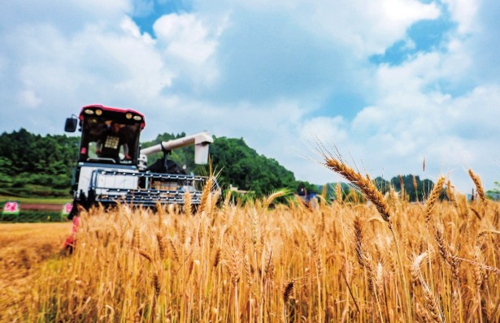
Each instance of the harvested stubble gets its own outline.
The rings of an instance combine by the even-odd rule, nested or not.
[[[398,322],[410,322],[421,320],[464,322],[500,322],[498,283],[500,251],[499,218],[500,208],[495,202],[483,205],[481,218],[456,209],[453,204],[435,201],[428,220],[428,208],[401,201],[391,208],[387,206],[345,203],[318,203],[314,209],[294,201],[268,208],[273,202],[271,197],[237,206],[225,202],[223,208],[207,207],[194,216],[163,210],[156,214],[121,206],[111,213],[96,208],[88,214],[83,214],[75,253],[43,268],[40,280],[36,281],[26,303],[17,305],[16,315],[8,319],[35,322],[93,322]],[[383,218],[376,211],[387,212]],[[385,222],[387,216],[392,227]]]

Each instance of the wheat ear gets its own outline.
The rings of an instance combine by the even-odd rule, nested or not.
[[[470,168],[468,172],[475,185],[477,193],[482,202],[484,203],[486,199],[484,190],[480,179],[478,175],[473,172]]]
[[[192,214],[192,197],[188,189],[186,191],[183,196],[184,200],[184,212],[187,217],[190,217]]]
[[[209,212],[211,210],[207,210],[210,208],[211,204],[209,200],[209,196],[211,192],[213,183],[213,177],[209,176],[202,193],[199,210],[200,215],[203,211]]]
[[[342,204],[343,201],[342,196],[342,190],[341,183],[337,183],[337,185],[335,187],[335,199],[338,204]]]
[[[280,197],[287,195],[288,193],[287,189],[282,189],[275,192],[274,192],[266,198],[265,199],[263,205],[264,209],[267,209],[271,204],[274,200]]]
[[[325,166],[340,174],[343,177],[358,187],[365,197],[373,203],[384,220],[388,222],[390,221],[390,212],[389,207],[387,203],[384,199],[382,194],[377,190],[373,182],[367,177],[362,176],[361,174],[355,171],[344,163],[334,158],[330,158],[326,157]]]
[[[159,256],[160,260],[163,260],[165,258],[166,254],[166,249],[164,240],[162,235],[159,231],[156,235],[158,246]]]
[[[432,212],[433,209],[440,195],[445,181],[445,177],[441,175],[438,180],[431,193],[426,203],[425,209],[426,215],[426,223],[428,223],[430,219]]]

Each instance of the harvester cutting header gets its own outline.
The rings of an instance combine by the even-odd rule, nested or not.
[[[184,196],[188,191],[191,196],[191,204],[195,206],[200,203],[202,190],[207,178],[203,176],[188,175],[185,171],[167,158],[170,152],[175,149],[190,145],[195,145],[195,164],[207,164],[209,145],[214,142],[212,136],[205,132],[165,142],[144,149],[140,149],[140,134],[146,125],[144,115],[134,110],[109,107],[101,105],[90,105],[82,108],[78,117],[67,118],[65,125],[65,132],[75,132],[79,125],[81,133],[81,138],[78,161],[74,171],[72,186],[72,192],[74,199],[73,213],[69,216],[75,216],[78,204],[88,209],[93,205],[100,204],[107,206],[123,203],[139,206],[153,207],[158,204],[184,204]],[[148,168],[147,157],[162,151],[164,157]]]

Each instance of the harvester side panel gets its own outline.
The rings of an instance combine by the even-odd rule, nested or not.
[[[89,197],[89,188],[93,187],[94,188],[111,187],[127,189],[133,189],[138,187],[137,177],[125,176],[105,176],[105,175],[97,177],[93,174],[97,170],[102,169],[102,164],[85,164],[81,166],[77,192],[78,196],[82,193]],[[123,169],[117,167],[112,169],[112,171],[116,171],[120,170],[120,172],[130,174],[138,173],[137,169],[132,169],[128,167]],[[96,189],[95,194],[102,194],[102,192]]]

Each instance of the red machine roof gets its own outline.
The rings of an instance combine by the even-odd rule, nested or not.
[[[93,105],[89,105],[82,107],[79,117],[80,120],[83,120],[84,110],[87,108],[99,108],[105,111],[115,112],[125,114],[130,112],[131,113],[136,114],[141,116],[143,121],[141,124],[141,129],[144,129],[145,125],[145,118],[143,114],[135,110],[131,109],[118,108],[114,107],[110,107],[98,104],[91,104]]]

